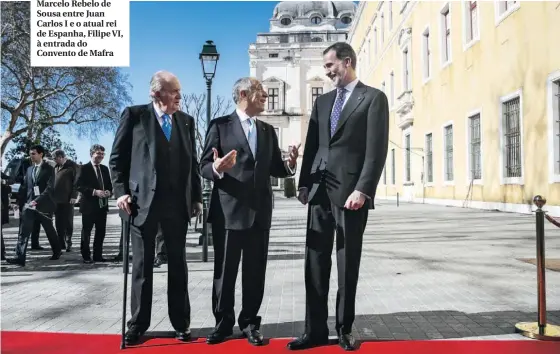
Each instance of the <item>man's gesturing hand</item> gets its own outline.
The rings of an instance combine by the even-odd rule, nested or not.
[[[299,145],[290,145],[289,150],[289,156],[286,161],[287,161],[290,168],[294,168],[295,165],[297,161],[297,159],[299,155],[299,149],[301,145],[301,143],[297,144]]]
[[[126,211],[129,216],[131,213],[130,205],[131,201],[131,197],[128,195],[124,195],[117,199],[117,205],[119,209]]]
[[[231,151],[223,157],[219,157],[217,149],[213,148],[212,149],[212,150],[214,154],[214,167],[218,173],[222,173],[230,169],[235,165],[237,153],[235,149]]]

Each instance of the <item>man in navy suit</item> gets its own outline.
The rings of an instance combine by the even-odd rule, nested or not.
[[[36,219],[43,226],[54,255],[49,260],[56,260],[60,258],[61,254],[61,248],[58,240],[58,236],[53,224],[52,216],[56,208],[56,204],[53,196],[53,192],[55,176],[55,170],[51,165],[43,160],[45,149],[40,145],[35,145],[30,148],[30,157],[33,164],[27,170],[24,182],[21,187],[20,197],[25,199],[20,203],[24,205],[21,216],[22,220],[20,227],[16,249],[16,258],[6,260],[9,263],[21,266],[25,266],[27,245]]]
[[[234,85],[233,97],[237,107],[230,115],[214,119],[209,127],[200,163],[202,177],[214,181],[214,186],[208,219],[212,223],[214,246],[214,264],[213,311],[216,321],[216,328],[207,338],[208,345],[223,342],[227,336],[231,335],[235,320],[234,308],[235,286],[240,259],[243,252],[242,279],[243,301],[237,324],[252,345],[263,345],[263,337],[260,332],[261,317],[257,315],[263,299],[272,211],[272,193],[270,177],[282,178],[294,175],[299,146],[291,146],[289,159],[284,160],[274,128],[269,124],[256,118],[263,110],[268,97],[261,83],[257,79],[247,77],[238,80]]]

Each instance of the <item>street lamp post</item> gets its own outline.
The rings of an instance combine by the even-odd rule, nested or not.
[[[207,108],[206,112],[207,116],[207,122],[206,127],[209,127],[211,119],[211,91],[212,81],[215,75],[216,68],[219,55],[213,41],[209,40],[203,45],[202,51],[199,56],[202,65],[203,75],[206,81],[207,89]],[[208,246],[211,242],[210,239],[211,235],[207,221],[209,207],[212,190],[212,186],[210,181],[204,178],[203,201],[203,209],[202,232],[203,262],[208,262]]]

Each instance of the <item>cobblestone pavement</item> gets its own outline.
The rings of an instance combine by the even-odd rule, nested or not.
[[[402,203],[397,207],[394,202],[379,201],[375,210],[371,210],[364,240],[356,307],[355,334],[361,339],[444,339],[448,338],[481,339],[524,339],[514,332],[514,324],[520,321],[536,321],[537,301],[536,267],[518,259],[535,257],[534,216],[428,205]],[[109,333],[120,333],[122,300],[122,266],[117,263],[86,265],[81,262],[78,248],[74,252],[66,253],[57,261],[49,261],[50,251],[43,230],[40,239],[45,251],[30,251],[27,266],[21,268],[1,263],[1,324],[3,330]],[[266,290],[260,313],[263,317],[262,331],[266,337],[291,337],[303,332],[304,308],[304,280],[303,269],[306,211],[296,200],[277,197],[271,234]],[[208,334],[214,324],[211,308],[212,252],[210,247],[210,262],[201,262],[202,250],[198,243],[198,234],[193,231],[188,234],[189,287],[192,310],[192,326],[194,336]],[[150,331],[172,331],[167,312],[167,265],[155,270],[153,308]],[[549,323],[560,324],[560,272],[547,271],[547,305]],[[105,259],[117,254],[120,234],[120,219],[113,208],[109,217],[104,252]],[[560,258],[560,231],[546,222],[547,258]],[[336,296],[336,260],[334,256],[330,293],[330,329],[334,336],[334,308]],[[3,229],[9,258],[17,237],[17,220],[12,220],[10,227]],[[81,216],[77,213],[75,219],[74,244],[78,247],[81,228]],[[236,290],[236,314],[241,304],[240,278]]]

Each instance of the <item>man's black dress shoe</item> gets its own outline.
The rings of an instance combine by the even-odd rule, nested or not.
[[[175,334],[175,338],[180,341],[189,341],[191,338],[191,333],[190,329],[188,329],[184,331],[176,331]]]
[[[62,253],[62,251],[60,251],[56,253],[51,256],[50,260],[58,260],[60,257]]]
[[[45,248],[41,246],[33,246],[32,245],[31,250],[44,250]]]
[[[66,248],[66,252],[71,252],[72,250],[71,246],[67,246]]]
[[[9,259],[6,259],[7,263],[21,266],[25,266],[25,262],[21,260],[18,258],[13,258]]]
[[[311,348],[328,344],[328,337],[318,338],[312,338],[309,334],[304,334],[300,337],[295,339],[287,344],[287,348],[290,350],[302,350]]]
[[[356,349],[356,342],[352,334],[348,333],[349,334],[339,334],[338,338],[339,340],[339,345],[343,350],[348,351],[352,351]]]
[[[243,331],[243,335],[248,338],[248,342],[253,345],[258,346],[263,345],[263,335],[256,329],[250,330],[248,329]]]
[[[134,345],[139,343],[140,341],[141,336],[143,335],[144,331],[142,331],[136,326],[131,326],[125,334],[125,341],[126,345]]]
[[[233,334],[232,330],[228,331],[228,332],[215,329],[212,333],[207,336],[206,341],[207,344],[217,344],[223,342],[229,336]]]
[[[83,263],[88,264],[92,264],[93,262],[93,260],[92,260],[88,258],[89,259],[85,259],[84,258]]]
[[[99,263],[103,262],[107,262],[107,260],[103,258],[94,258],[93,261],[96,262],[101,262]]]

